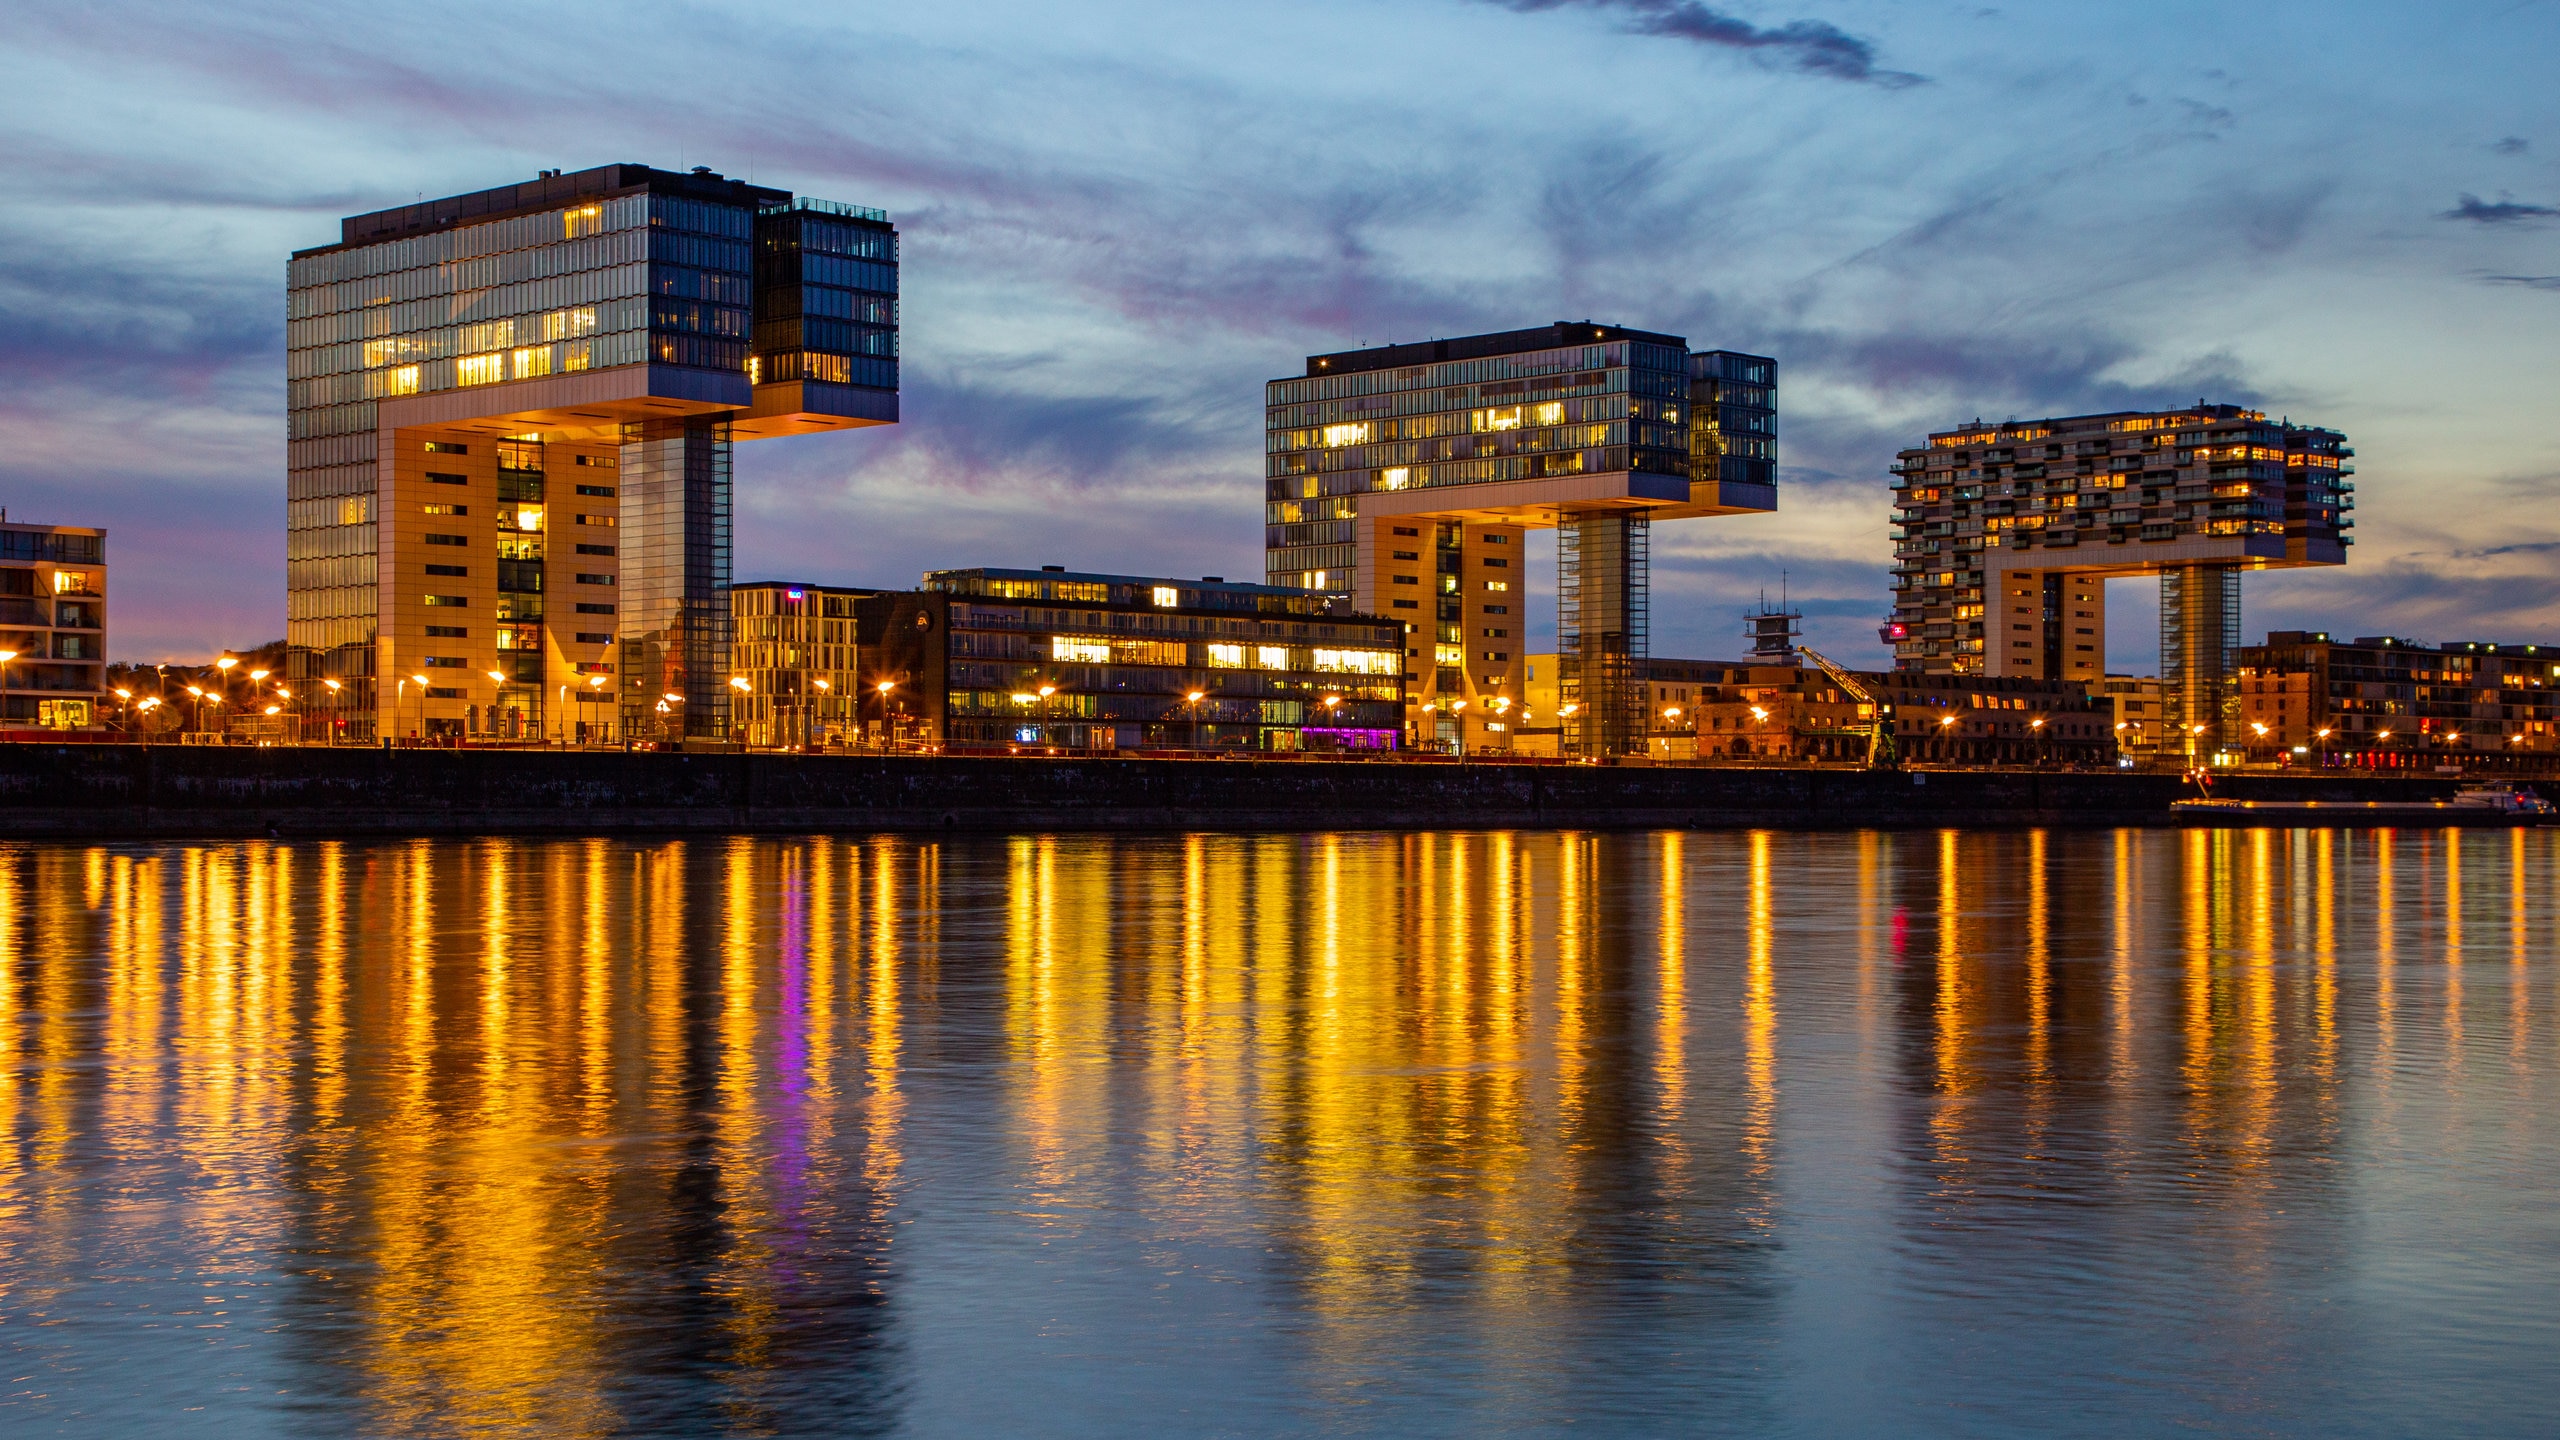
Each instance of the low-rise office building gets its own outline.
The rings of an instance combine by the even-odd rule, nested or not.
[[[105,644],[106,572],[103,529],[8,522],[0,511],[0,648],[12,657],[0,663],[0,729],[86,730],[101,727]]]
[[[2112,708],[2112,728],[2120,755],[2143,763],[2161,754],[2167,720],[2162,682],[2156,677],[2110,675],[2091,686],[2091,693],[2106,700]],[[2172,745],[2170,751],[2182,754],[2181,747]]]
[[[1391,751],[1401,740],[1405,638],[1403,622],[1353,614],[1337,599],[1295,588],[1043,569],[964,569],[928,573],[921,591],[874,595],[857,601],[858,737],[972,749],[1296,751]]]
[[[2239,732],[2251,758],[2266,759],[2298,753],[2340,763],[2389,767],[2452,754],[2548,754],[2560,749],[2560,717],[2553,688],[2560,683],[2560,646],[2476,641],[2435,644],[2381,635],[2336,641],[2328,632],[2278,631],[2267,634],[2264,644],[2241,648],[2237,690]]]
[[[731,590],[733,649],[731,716],[734,735],[751,747],[811,747],[857,739],[863,734],[858,603],[881,592],[778,581],[740,583]]]

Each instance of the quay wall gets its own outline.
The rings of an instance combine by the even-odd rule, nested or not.
[[[1030,830],[1782,827],[1786,828],[2097,827],[2170,823],[2169,804],[2194,793],[2178,775],[1947,770],[1874,773],[1815,768],[1615,767],[1465,763],[1011,758],[37,745],[0,745],[0,839],[525,833],[776,832]],[[2217,782],[2216,795],[2269,800],[2420,800],[2450,795],[2452,779],[2307,775],[2236,775]]]

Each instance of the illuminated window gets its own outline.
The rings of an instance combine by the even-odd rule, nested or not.
[[[456,363],[456,379],[458,385],[471,385],[497,382],[505,379],[505,358],[501,353],[461,357]]]
[[[1485,580],[1484,587],[1487,591],[1498,592],[1507,592],[1509,588],[1508,580]]]
[[[1564,408],[1561,402],[1546,402],[1533,406],[1530,423],[1543,426],[1561,424],[1564,418]]]
[[[1280,670],[1288,668],[1288,651],[1285,647],[1259,646],[1256,652],[1256,666],[1261,669]]]
[[[467,505],[451,504],[437,504],[431,503],[421,505],[421,512],[430,515],[449,515],[462,516],[469,514]]]
[[[1463,665],[1464,661],[1463,645],[1440,644],[1435,647],[1436,662],[1439,666],[1452,667]]]
[[[552,353],[548,345],[517,349],[513,353],[513,373],[518,378],[529,378],[550,374],[552,370]]]
[[[1366,442],[1372,439],[1375,427],[1368,422],[1325,425],[1322,434],[1323,444],[1328,447],[1338,447]]]
[[[589,204],[563,212],[564,238],[574,239],[597,234],[601,228],[601,205]]]
[[[1241,668],[1245,665],[1244,646],[1237,644],[1212,644],[1207,647],[1209,665],[1215,668]]]
[[[1401,658],[1388,651],[1319,649],[1314,650],[1311,668],[1318,671],[1369,674],[1391,674],[1399,668]]]
[[[1060,662],[1106,664],[1111,661],[1111,646],[1107,641],[1070,638],[1065,636],[1052,637],[1052,658]]]
[[[1410,482],[1410,469],[1404,466],[1382,470],[1379,481],[1379,488],[1385,490],[1399,490],[1405,488]]]
[[[387,393],[391,395],[407,395],[419,393],[422,383],[420,366],[406,365],[391,371],[387,381]]]
[[[591,367],[593,348],[590,342],[581,341],[562,345],[561,350],[561,369],[566,372],[582,371]],[[581,463],[585,463],[585,457],[581,457]]]
[[[562,340],[591,334],[598,328],[597,311],[592,305],[550,312],[541,317],[539,338],[545,340]]]
[[[53,576],[54,589],[56,594],[85,594],[94,593],[91,587],[91,577],[87,572],[67,570],[57,570]]]
[[[1152,603],[1159,608],[1176,608],[1179,604],[1179,593],[1177,588],[1168,586],[1157,586],[1152,588],[1151,595]]]
[[[361,524],[370,521],[371,497],[363,496],[354,496],[341,499],[338,524]]]
[[[1515,405],[1509,407],[1474,411],[1471,416],[1471,429],[1478,431],[1502,431],[1520,428],[1522,421],[1522,407]]]

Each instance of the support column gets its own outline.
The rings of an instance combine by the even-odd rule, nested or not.
[[[2203,763],[2224,746],[2236,716],[2237,695],[2230,684],[2242,640],[2241,573],[2236,567],[2195,565],[2162,570],[2160,602],[2160,656],[2165,753],[2180,754],[2189,766]]]
[[[1648,640],[1649,522],[1643,515],[1615,509],[1559,512],[1559,700],[1576,709],[1564,719],[1564,739],[1570,754],[1603,757],[1644,752],[1650,732],[1646,668]]]
[[[637,422],[624,429],[620,468],[618,621],[623,734],[639,738],[725,738],[729,732],[729,674],[731,666],[731,437],[725,416]]]

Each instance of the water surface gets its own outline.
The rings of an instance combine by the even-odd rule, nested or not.
[[[2286,1434],[2552,1433],[2560,1332],[2560,833],[2131,831],[2089,834],[1492,834],[410,842],[0,848],[0,1430],[14,1435],[593,1434]]]

